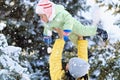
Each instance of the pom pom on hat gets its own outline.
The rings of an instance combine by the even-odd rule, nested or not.
[[[35,11],[37,14],[46,14],[49,19],[52,14],[52,8],[54,3],[48,0],[40,0],[37,5]]]
[[[90,66],[91,65],[87,64],[89,63],[84,60],[77,57],[72,58],[70,59],[68,64],[69,66],[68,71],[69,69],[70,74],[75,78],[76,78],[76,79],[81,77],[85,75],[88,71]]]

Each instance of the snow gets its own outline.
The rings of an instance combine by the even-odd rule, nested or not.
[[[117,41],[118,40],[120,40],[120,33],[119,35],[120,31],[120,28],[117,26],[113,25],[113,24],[116,20],[116,16],[115,18],[112,14],[111,16],[112,13],[108,11],[109,12],[102,13],[103,17],[101,17],[101,18],[103,22],[104,26],[103,26],[106,31],[107,31],[109,35],[109,39],[111,43],[113,43]],[[101,11],[103,12],[105,10],[104,7]]]
[[[0,31],[4,29],[5,26],[6,28],[6,24],[3,22],[1,22],[0,25]]]
[[[111,14],[113,13],[112,9],[111,11],[106,11],[107,8],[105,7],[101,7],[100,10],[100,19],[102,20],[103,24],[103,29],[105,29],[108,33],[109,38],[108,38],[110,41],[110,43],[115,43],[116,41],[120,41],[120,28],[117,26],[112,24],[120,17],[120,15],[115,16]],[[95,5],[96,5],[94,1],[95,0],[87,0],[87,3],[92,6]],[[90,18],[90,13],[86,13],[86,14],[83,15],[86,16],[89,18]],[[114,3],[117,3],[118,1],[119,0],[114,0]],[[104,1],[109,1],[110,3],[110,0],[106,0]]]
[[[50,47],[49,48],[48,46],[47,51],[49,54],[52,52],[52,48]]]
[[[8,5],[10,2],[6,0],[5,3],[6,4]]]
[[[34,6],[35,2],[31,2],[30,0],[23,0],[23,4],[24,3],[27,5]]]
[[[13,0],[11,3],[10,1],[10,6],[13,6],[15,4]]]

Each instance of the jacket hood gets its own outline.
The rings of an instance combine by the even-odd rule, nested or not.
[[[64,6],[62,5],[55,5],[55,13],[56,15],[63,10],[65,10]]]
[[[65,9],[64,6],[56,4],[53,4],[52,10],[52,14],[49,19],[49,21],[52,21],[55,17],[55,16],[61,12],[61,11]]]

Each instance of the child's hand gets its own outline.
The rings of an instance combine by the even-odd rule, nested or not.
[[[46,44],[50,45],[52,43],[52,39],[51,36],[44,36],[43,40]]]
[[[63,35],[64,41],[69,41],[69,37],[68,37],[71,31],[72,30],[64,30]]]
[[[66,42],[69,41],[69,37],[67,36],[63,36],[65,42],[66,40]]]

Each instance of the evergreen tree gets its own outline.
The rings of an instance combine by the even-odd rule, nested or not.
[[[44,80],[46,79],[49,80],[48,59],[49,55],[47,51],[48,45],[46,45],[43,41],[43,31],[44,27],[39,20],[40,20],[36,13],[34,12],[36,3],[39,1],[37,0],[0,0],[0,23],[4,23],[7,25],[6,26],[2,31],[2,33],[6,36],[8,44],[11,45],[18,46],[22,48],[23,53],[25,53],[25,56],[21,55],[20,58],[21,61],[28,61],[30,66],[22,65],[27,67],[32,76],[31,79],[35,80],[34,79],[34,78]],[[91,78],[96,78],[96,80],[116,79],[116,80],[120,78],[119,71],[119,63],[120,43],[118,42],[114,44],[110,44],[109,41],[106,43],[104,47],[98,46],[100,44],[97,44],[99,40],[96,36],[94,38],[90,38],[88,39],[94,42],[94,45],[90,45],[89,49],[92,55],[92,57],[90,57],[89,61],[91,65],[90,74]],[[87,24],[91,24],[91,21],[84,18],[81,14],[82,12],[89,11],[90,6],[88,5],[86,5],[86,0],[50,0],[58,4],[62,4],[72,15],[74,17],[78,19],[81,23],[85,25]],[[114,8],[115,8],[115,10],[114,14],[118,14],[120,10],[119,6],[120,6],[118,3],[111,2],[107,4],[108,10]],[[76,51],[76,48],[72,48],[74,49],[70,51],[64,51],[64,56],[63,60],[64,58],[66,62],[70,57],[77,56],[72,54],[74,53],[75,55]],[[101,5],[99,6],[106,6],[105,0],[96,0],[97,3]],[[57,34],[53,33],[53,43],[56,38]],[[52,43],[50,46],[52,47]],[[67,55],[70,54],[69,56]],[[98,74],[95,73],[97,72]],[[112,79],[111,77],[112,75]]]

